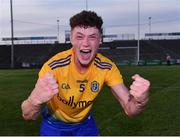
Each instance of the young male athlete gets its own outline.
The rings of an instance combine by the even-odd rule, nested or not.
[[[136,115],[143,111],[148,101],[148,98],[150,82],[137,74],[132,77],[133,81],[129,91],[123,83],[123,81],[120,72],[114,63],[109,59],[98,53],[98,49],[101,41],[102,27],[103,22],[100,16],[98,16],[94,11],[83,11],[73,16],[70,20],[72,49],[61,52],[57,54],[45,63],[39,73],[39,78],[31,94],[22,104],[22,114],[25,120],[35,120],[42,112],[42,121],[40,135],[60,135],[64,136],[69,135],[75,136],[98,135],[98,130],[91,113],[93,103],[100,92],[104,84],[106,84],[110,87],[113,94],[117,99],[123,108],[126,114],[130,116]]]

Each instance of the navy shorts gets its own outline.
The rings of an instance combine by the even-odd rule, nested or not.
[[[40,129],[40,135],[43,136],[98,136],[98,129],[95,122],[94,118],[90,115],[82,122],[80,123],[74,123],[72,124],[66,123],[62,121],[58,120],[52,116],[47,108],[48,107],[45,107],[42,112],[42,121]]]

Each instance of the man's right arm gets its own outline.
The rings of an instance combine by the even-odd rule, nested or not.
[[[52,73],[48,73],[43,76],[44,77],[39,78],[35,86],[35,87],[31,93],[31,95],[24,101],[23,102],[21,106],[22,111],[22,115],[25,120],[36,120],[38,117],[40,113],[42,104],[46,103],[48,101],[55,95],[58,93],[58,86],[57,82],[54,78]]]
[[[22,115],[25,120],[36,120],[38,117],[40,113],[41,109],[41,105],[40,104],[36,104],[29,98],[24,101],[23,102],[21,106],[22,111]]]

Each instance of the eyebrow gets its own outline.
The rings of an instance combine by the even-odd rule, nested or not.
[[[88,36],[98,36],[98,34],[94,33],[90,35]]]
[[[98,36],[98,34],[94,33],[92,34],[88,35],[90,36]],[[77,35],[85,35],[83,33],[79,32],[77,32]]]
[[[79,32],[77,32],[77,34],[81,35],[85,35],[83,33]]]

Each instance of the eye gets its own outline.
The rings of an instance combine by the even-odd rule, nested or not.
[[[76,39],[80,40],[84,38],[82,37],[84,36],[78,35],[77,34]]]
[[[93,40],[97,39],[97,36],[93,35],[89,37],[92,41]]]

